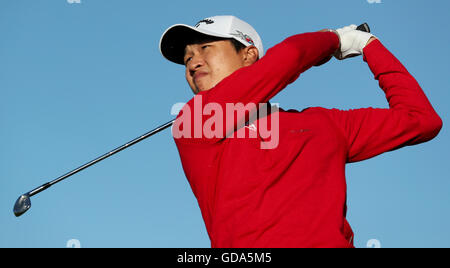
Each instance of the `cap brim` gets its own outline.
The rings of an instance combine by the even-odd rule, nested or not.
[[[219,34],[201,29],[196,28],[188,25],[180,24],[176,24],[167,29],[163,34],[160,40],[160,51],[163,56],[170,61],[175,63],[184,65],[184,53],[186,45],[192,42],[192,40],[200,39],[208,36],[226,38],[232,38],[232,36],[230,35]]]

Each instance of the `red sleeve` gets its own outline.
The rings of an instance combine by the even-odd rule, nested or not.
[[[222,138],[232,133],[242,125],[250,115],[254,113],[260,103],[266,103],[289,84],[293,82],[298,78],[300,74],[330,55],[332,55],[339,45],[339,39],[334,33],[326,32],[316,32],[296,35],[288,38],[279,44],[268,50],[265,56],[252,65],[238,70],[224,79],[217,85],[209,91],[201,92],[194,97],[185,107],[191,111],[191,116],[193,123],[190,131],[192,135],[191,137],[195,137],[194,128],[200,129],[198,125],[199,113],[194,111],[195,107],[203,109],[209,104],[219,105],[222,109],[223,113],[223,126],[218,126],[222,131]],[[236,104],[241,103],[250,109],[245,111],[245,115],[235,114],[234,125],[227,124],[226,119],[230,119],[226,114],[226,104]],[[202,122],[206,121],[215,114],[211,111],[211,115],[202,115]],[[182,120],[177,120],[174,125],[174,131],[177,129]],[[209,138],[208,141],[216,141],[221,139]],[[198,105],[194,105],[196,97]],[[183,109],[180,114],[184,113],[186,109]]]
[[[434,110],[418,83],[405,68],[379,41],[375,40],[364,49],[364,57],[385,95],[389,104],[389,109],[364,108],[345,111],[336,109],[326,110],[341,130],[348,142],[348,151],[347,162],[354,162],[364,160],[385,152],[394,150],[404,146],[422,143],[433,139],[439,132],[442,127],[442,120]]]

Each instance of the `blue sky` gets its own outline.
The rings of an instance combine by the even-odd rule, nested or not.
[[[267,49],[293,34],[368,22],[373,32],[402,62],[419,82],[445,124],[438,137],[427,143],[387,153],[369,160],[348,165],[346,171],[348,190],[348,219],[356,235],[355,246],[366,247],[368,240],[377,239],[383,247],[450,247],[450,168],[448,157],[450,142],[447,127],[450,95],[449,36],[445,30],[449,25],[447,18],[450,2],[442,0],[432,1],[382,0],[380,4],[365,0],[336,1],[328,0],[302,1],[165,1],[83,0],[78,4],[62,0],[45,1],[3,0],[0,6],[0,247],[65,247],[69,239],[77,239],[83,247],[210,247],[209,241],[197,203],[185,178],[175,145],[168,130],[120,153],[84,171],[32,198],[33,208],[19,219],[12,214],[12,207],[18,196],[172,119],[171,108],[175,103],[187,101],[193,96],[184,79],[183,67],[168,62],[158,53],[159,38],[166,28],[175,23],[194,24],[202,18],[215,15],[234,15],[252,24],[260,34]],[[342,62],[333,60],[326,65],[309,70],[272,100],[285,109],[302,109],[313,106],[344,109],[368,107],[388,108],[386,98],[361,57]]]

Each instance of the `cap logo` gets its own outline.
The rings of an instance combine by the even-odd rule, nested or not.
[[[229,33],[232,35],[243,40],[248,43],[252,45],[255,45],[253,40],[249,35],[245,34],[238,30],[236,30],[236,33]]]
[[[214,22],[214,21],[210,19],[205,19],[200,21],[194,26],[197,28],[199,27],[201,23],[203,23],[208,24],[206,25],[213,24]]]

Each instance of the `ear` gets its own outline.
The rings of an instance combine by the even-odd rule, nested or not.
[[[257,61],[259,57],[259,53],[257,48],[254,46],[249,46],[243,49],[243,54],[244,66],[249,66],[256,62]]]

